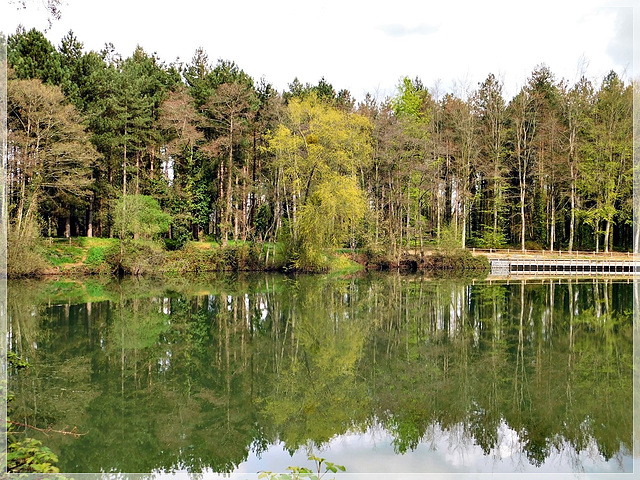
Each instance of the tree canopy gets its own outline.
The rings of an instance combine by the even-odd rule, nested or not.
[[[476,88],[456,93],[425,87],[419,78],[401,78],[395,95],[378,102],[370,95],[357,104],[348,91],[336,88],[323,77],[314,85],[294,79],[287,91],[278,92],[265,80],[256,81],[231,60],[210,61],[207,53],[198,48],[189,64],[167,64],[139,47],[126,59],[108,45],[100,52],[86,51],[81,41],[70,31],[55,48],[40,31],[20,29],[8,38],[8,57],[12,75],[9,82],[9,195],[11,224],[20,225],[26,214],[36,216],[44,235],[119,236],[113,207],[126,195],[149,196],[173,219],[168,234],[192,239],[278,241],[287,236],[300,254],[300,238],[314,239],[318,253],[331,246],[380,248],[397,255],[404,250],[454,243],[462,247],[503,246],[573,250],[632,249],[632,85],[613,71],[601,80],[582,78],[573,84],[558,78],[543,64],[535,67],[513,99],[504,98],[502,82],[491,73]]]

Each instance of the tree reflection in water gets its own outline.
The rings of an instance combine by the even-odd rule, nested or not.
[[[59,457],[62,472],[232,471],[241,463],[268,451],[271,445],[283,445],[289,452],[326,447],[340,435],[368,435],[373,431],[383,432],[394,452],[397,471],[402,471],[403,454],[430,446],[442,449],[444,437],[451,452],[476,445],[491,459],[521,455],[533,472],[558,452],[578,471],[582,454],[597,457],[594,469],[610,460],[621,462],[630,451],[632,438],[632,283],[608,279],[472,282],[387,274],[344,279],[316,276],[289,277],[261,275],[169,284],[141,281],[64,283],[16,282],[9,283],[9,346],[34,366],[9,382],[16,393],[13,416],[33,425],[74,426],[88,434],[80,439],[50,437],[45,440]],[[346,461],[347,472],[357,471]]]

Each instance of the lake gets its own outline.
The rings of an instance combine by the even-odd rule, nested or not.
[[[366,274],[345,278],[328,275],[294,276],[259,274],[159,281],[129,278],[120,281],[101,279],[8,282],[8,335],[10,347],[32,366],[8,376],[15,398],[10,406],[12,419],[28,424],[82,432],[82,437],[31,432],[58,455],[61,472],[254,473],[308,465],[307,456],[313,454],[345,467],[348,473],[478,472],[632,472],[633,417],[633,281],[608,279],[472,280],[389,274]]]

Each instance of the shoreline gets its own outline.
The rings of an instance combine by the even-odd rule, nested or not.
[[[548,260],[629,261],[635,258],[631,252],[561,252],[484,249],[470,248],[464,249],[405,249],[400,254],[393,255],[370,249],[336,249],[324,252],[324,266],[319,269],[299,269],[284,260],[280,245],[256,242],[231,242],[225,246],[212,242],[190,242],[180,250],[169,250],[157,242],[128,241],[121,247],[119,239],[80,237],[68,238],[51,238],[40,241],[38,247],[39,263],[21,270],[14,265],[20,264],[20,259],[8,260],[7,279],[94,276],[144,276],[169,278],[187,275],[232,272],[299,273],[354,273],[360,271],[396,271],[405,272],[478,274],[498,278],[491,274],[491,260]]]

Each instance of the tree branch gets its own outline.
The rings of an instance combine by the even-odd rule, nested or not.
[[[47,437],[51,433],[55,433],[65,435],[71,435],[75,438],[86,435],[86,433],[77,433],[77,427],[74,427],[71,431],[65,429],[59,430],[53,429],[50,424],[46,429],[42,429],[34,426],[17,422],[10,420],[6,422],[14,425],[32,429],[44,433]]]

